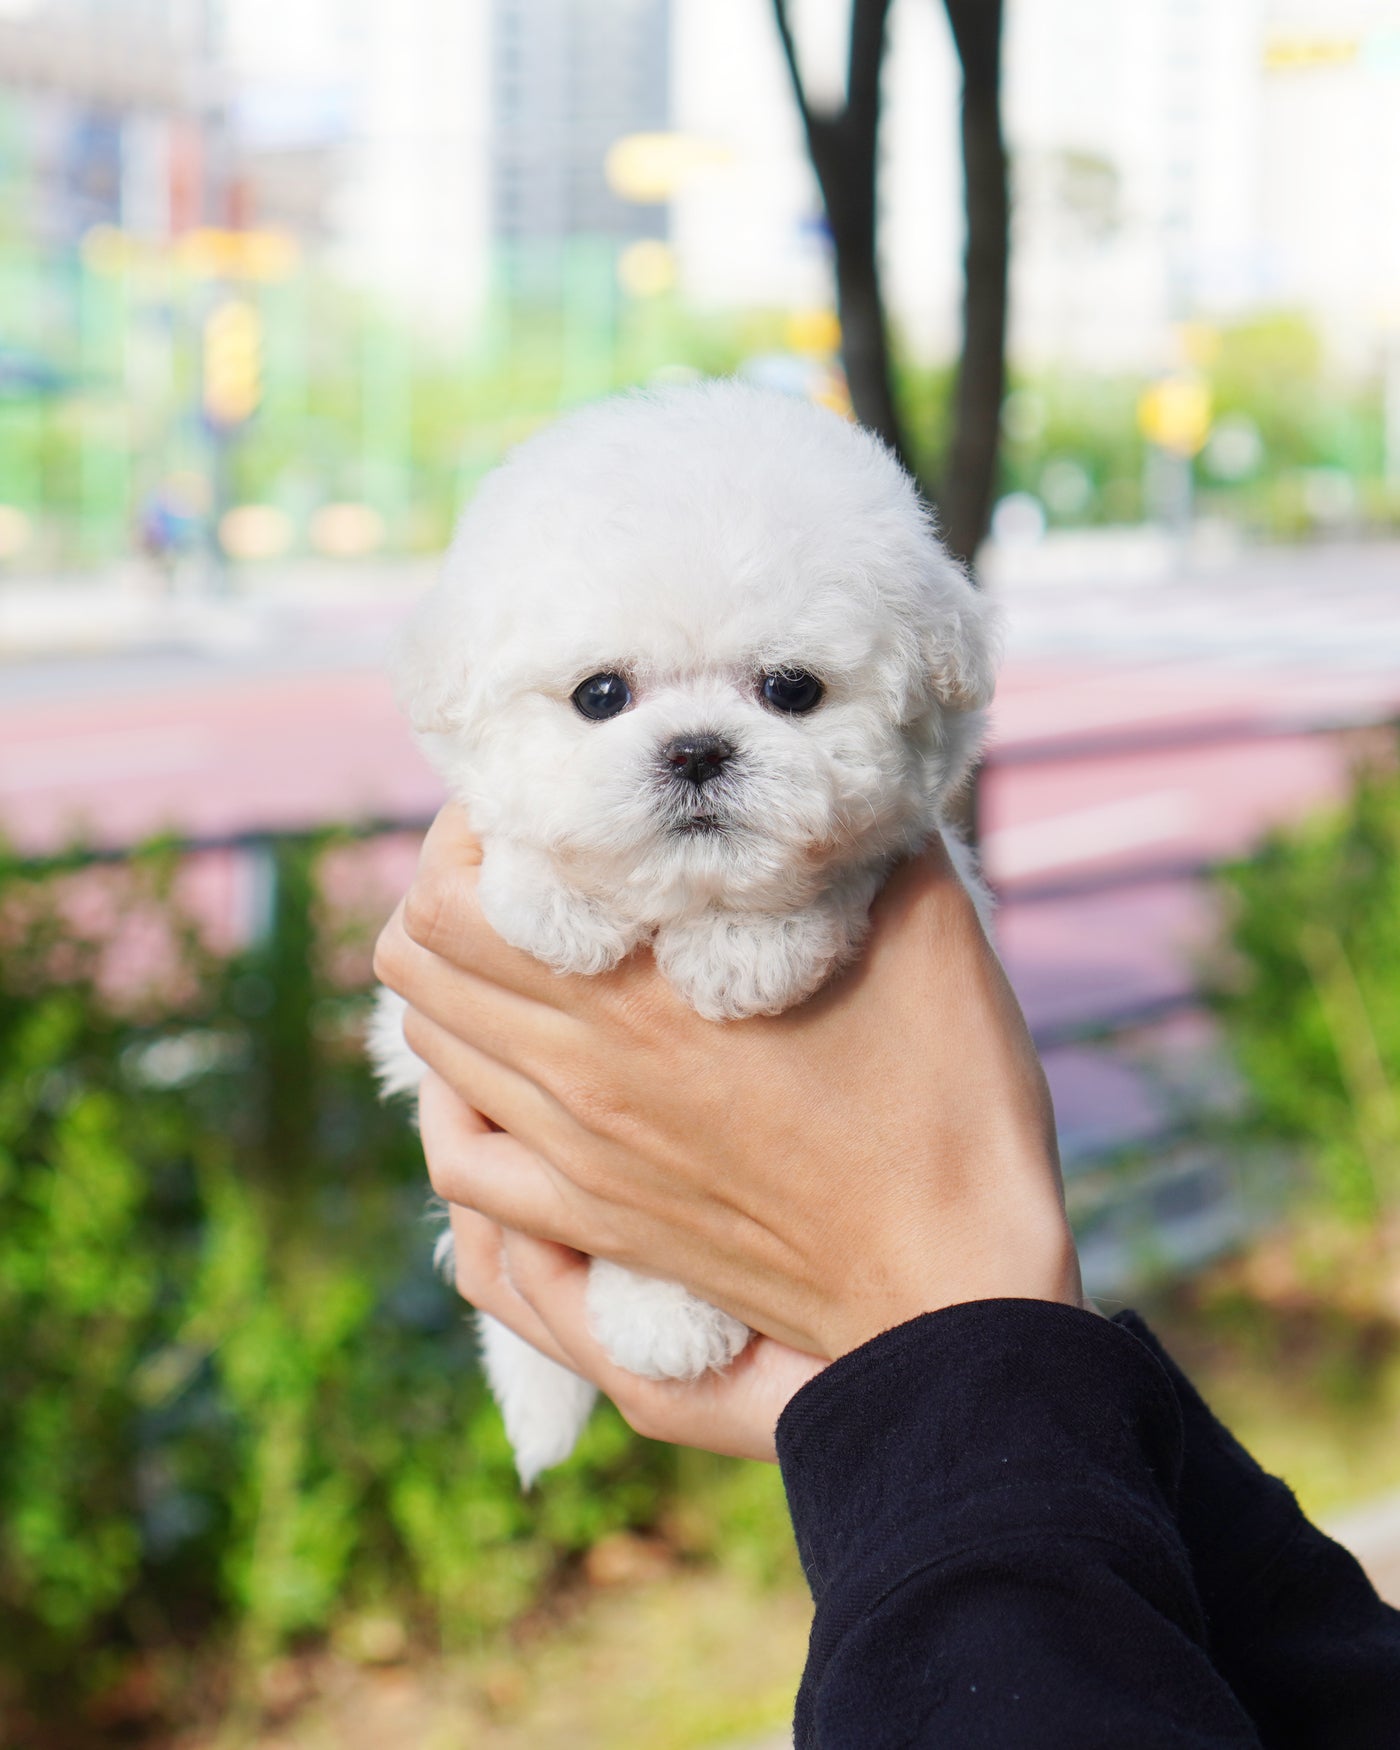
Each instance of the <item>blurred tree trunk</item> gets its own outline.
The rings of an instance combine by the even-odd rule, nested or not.
[[[1007,160],[1001,123],[1000,80],[1004,0],[943,0],[962,72],[961,128],[966,226],[962,347],[954,389],[952,429],[938,487],[921,478],[920,486],[937,510],[946,545],[969,569],[988,528],[996,480],[1005,379],[1010,207]],[[773,0],[775,17],[832,237],[844,366],[856,419],[880,436],[915,476],[898,408],[877,254],[879,85],[891,0],[852,0],[846,102],[835,112],[815,109],[804,82],[786,0]],[[951,810],[956,826],[975,844],[978,834],[978,792],[975,776]]]
[[[952,430],[939,490],[921,482],[939,508],[944,537],[954,554],[969,565],[987,529],[994,489],[1004,388],[1009,248],[1009,189],[1000,111],[1000,62],[1004,0],[944,0],[962,72],[961,126],[966,222],[962,349],[955,386]],[[773,0],[777,25],[832,237],[844,364],[856,418],[884,439],[908,468],[911,464],[895,392],[877,254],[877,202],[880,83],[891,0],[852,0],[846,101],[840,109],[824,112],[813,105],[803,78],[786,0]]]
[[[877,152],[880,111],[880,76],[891,0],[853,0],[845,105],[827,114],[813,107],[804,83],[786,0],[774,0],[775,16],[803,124],[809,153],[820,186],[834,250],[837,306],[845,370],[856,418],[882,438],[907,467],[908,456],[895,399],[886,321],[877,262]]]
[[[1010,231],[1009,178],[1000,111],[1000,72],[1003,0],[944,0],[962,70],[961,130],[966,222],[962,350],[955,389],[952,435],[938,498],[945,538],[953,553],[969,565],[988,530],[996,480],[1002,403],[1004,398]]]

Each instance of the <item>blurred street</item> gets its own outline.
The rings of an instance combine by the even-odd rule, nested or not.
[[[1008,613],[1008,655],[994,716],[983,826],[987,865],[997,883],[1016,883],[1130,860],[1221,856],[1246,847],[1267,823],[1295,815],[1334,787],[1346,752],[1301,735],[1251,743],[1249,730],[1383,716],[1400,701],[1400,545],[1254,551],[1180,577],[1118,580],[1092,574],[1114,555],[1069,549],[1087,579],[1044,577],[1008,561],[998,591]],[[50,849],[77,831],[98,843],[123,844],[160,829],[198,835],[374,816],[410,818],[430,812],[440,796],[394,707],[382,669],[393,628],[433,574],[422,562],[348,576],[291,567],[231,598],[151,600],[114,586],[36,587],[0,583],[0,722],[6,754],[0,773],[0,812],[12,841],[25,850]],[[1074,756],[1050,765],[1024,756],[1047,740]],[[1119,753],[1095,745],[1115,738],[1129,744]]]
[[[991,558],[1008,618],[1008,647],[981,806],[986,865],[1002,896],[1000,946],[1048,1058],[1067,1162],[1167,1128],[1174,1089],[1117,1053],[1073,1041],[1085,1024],[1186,1002],[1211,931],[1211,903],[1189,868],[1246,851],[1264,831],[1338,793],[1359,747],[1354,733],[1309,733],[1314,726],[1380,721],[1400,710],[1400,546],[1378,544],[1238,552],[1165,576],[1157,548],[1069,539]],[[382,668],[394,624],[432,576],[431,566],[403,566],[342,577],[305,567],[283,571],[232,598],[151,602],[115,586],[45,596],[45,623],[26,615],[22,589],[0,591],[0,620],[11,660],[0,673],[0,820],[21,849],[51,849],[73,836],[120,846],[165,829],[196,837],[362,819],[426,820],[442,797],[397,712]],[[1191,1059],[1199,1044],[1188,1016],[1168,1031],[1169,1055]]]

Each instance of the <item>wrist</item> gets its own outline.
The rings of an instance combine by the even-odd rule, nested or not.
[[[1037,1237],[1034,1244],[996,1248],[987,1256],[965,1255],[953,1268],[939,1255],[940,1248],[929,1245],[926,1263],[897,1282],[853,1289],[827,1309],[820,1335],[822,1352],[836,1360],[887,1332],[927,1314],[981,1302],[1007,1300],[1040,1302],[1093,1311],[1084,1296],[1076,1246],[1063,1218]]]

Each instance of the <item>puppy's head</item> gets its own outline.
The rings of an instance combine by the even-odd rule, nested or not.
[[[524,444],[485,482],[463,519],[440,583],[411,624],[397,663],[400,694],[424,745],[484,836],[504,832],[544,849],[586,889],[634,892],[641,904],[674,893],[766,907],[803,904],[841,869],[917,843],[974,757],[993,683],[995,637],[988,606],[941,547],[909,480],[877,440],[832,414],[802,402],[727,382],[618,398],[570,416]]]

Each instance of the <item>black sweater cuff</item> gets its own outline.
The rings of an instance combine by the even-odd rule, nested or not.
[[[922,1562],[975,1527],[978,1538],[1042,1525],[1053,1534],[1109,1535],[1118,1516],[1140,1536],[1145,1518],[1172,1540],[1182,1449],[1181,1415],[1171,1383],[1155,1356],[1133,1335],[1102,1317],[1063,1304],[1029,1300],[989,1300],[946,1307],[886,1332],[835,1362],[793,1396],[777,1426],[777,1448],[803,1565],[817,1605],[839,1575],[845,1605],[858,1608],[883,1586],[894,1584],[901,1551]],[[1174,1614],[1193,1615],[1194,1599],[1174,1598]]]
[[[1400,1616],[1384,1607],[1351,1558],[1307,1523],[1284,1485],[1266,1475],[1218,1422],[1139,1319],[1126,1313],[1111,1321],[1055,1303],[1005,1299],[948,1307],[887,1332],[832,1365],[795,1395],[777,1425],[778,1452],[799,1548],[817,1609],[794,1725],[799,1750],[957,1744],[999,1750],[1187,1750],[1369,1750],[1400,1745]]]
[[[778,1451],[799,1548],[817,1609],[793,1727],[798,1750],[955,1745],[1000,1750],[1121,1750],[1257,1750],[1259,1739],[1204,1652],[1204,1623],[1189,1560],[1174,1518],[1182,1457],[1182,1417],[1171,1383],[1154,1354],[1129,1331],[1081,1310],[1044,1302],[1002,1299],[949,1307],[893,1329],[833,1364],[794,1397],[778,1423]]]

